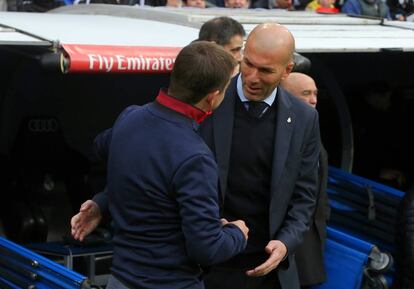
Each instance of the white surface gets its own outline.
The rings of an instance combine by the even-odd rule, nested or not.
[[[49,42],[42,41],[36,38],[29,36],[23,34],[18,32],[8,32],[4,33],[0,31],[0,46],[1,44],[14,45],[36,45],[44,46],[42,45],[50,46]]]
[[[21,33],[16,31],[13,29],[2,27],[0,25],[0,45],[37,45],[44,46],[44,45],[48,46],[51,44],[48,42],[46,42],[34,37],[27,35]]]
[[[189,10],[176,8],[174,12],[185,16],[190,23],[203,23],[212,18],[218,15],[225,15],[230,16],[242,23],[248,34],[257,24],[270,21],[280,23],[286,26],[293,34],[296,40],[296,48],[298,52],[375,52],[385,49],[397,49],[405,51],[414,51],[414,23],[391,21],[385,21],[383,26],[380,19],[373,19],[350,17],[344,14],[336,14],[328,15],[307,11],[289,11],[276,9],[272,10],[219,9]]]
[[[292,32],[296,40],[296,45],[298,52],[374,52],[383,49],[398,49],[406,51],[414,51],[414,30],[398,29],[391,27],[376,25],[348,25],[344,26],[338,25],[294,25],[286,24],[287,28]],[[255,26],[251,25],[245,28],[250,31]]]
[[[101,15],[73,15],[41,13],[26,13],[0,12],[0,24],[4,24],[49,40],[69,44],[121,45],[129,46],[143,46],[182,47],[198,37],[198,29],[170,24],[161,22]]]
[[[259,23],[267,21],[275,21],[286,25],[294,34],[296,41],[296,48],[298,52],[376,52],[386,49],[394,49],[406,51],[414,51],[414,23],[406,23],[386,21],[384,25],[378,20],[350,17],[342,14],[326,15],[302,11],[226,9],[174,9],[162,7],[150,8],[143,8],[128,6],[105,5],[105,4],[66,6],[57,13],[24,13],[0,12],[0,23],[22,30],[49,40],[70,44],[123,45],[139,46],[172,47],[183,47],[198,37],[198,28],[207,20],[220,15],[228,15],[242,22],[248,33]],[[24,37],[19,34],[0,33],[0,42]]]

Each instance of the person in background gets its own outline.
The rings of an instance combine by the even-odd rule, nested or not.
[[[251,3],[250,0],[210,0],[209,2],[217,7],[236,8],[250,8]],[[252,0],[254,1],[256,0]]]
[[[206,8],[206,1],[204,0],[182,0],[182,7],[186,7],[201,8],[203,9]]]
[[[7,11],[8,5],[7,0],[0,0],[0,11]]]
[[[385,1],[381,0],[346,0],[341,9],[342,14],[343,13],[356,15],[367,16],[382,18],[391,18],[390,14],[389,9]]]
[[[180,8],[182,5],[182,0],[164,0],[167,2],[165,2],[165,6],[169,7],[171,7]],[[153,5],[156,6],[164,6],[164,5]]]
[[[402,137],[407,129],[406,123],[408,123],[405,115],[401,111],[402,102],[399,94],[394,94],[392,86],[385,82],[370,82],[354,91],[354,98],[350,100],[355,109],[352,111],[353,129],[355,137],[354,146],[355,159],[353,165],[353,172],[359,175],[401,190],[406,190],[409,186],[407,177],[411,176],[411,166],[412,162],[410,156],[402,152],[406,151],[400,147],[410,147],[411,143]],[[384,135],[389,136],[384,139]],[[379,159],[378,155],[383,155]]]
[[[184,7],[203,8],[203,9],[207,7],[207,4],[205,0],[165,0],[165,2],[165,6],[178,8]],[[159,6],[159,5],[154,5],[155,6]],[[164,6],[164,5],[160,5],[161,6]],[[154,1],[156,0],[152,0]]]
[[[412,0],[387,0],[387,5],[389,6],[390,10],[391,17],[393,20],[404,21],[414,21],[414,1]]]
[[[310,10],[315,11],[319,9],[320,8],[328,8],[332,9],[335,8],[334,3],[335,5],[335,0],[312,0],[311,2],[307,4],[306,9],[306,10]]]
[[[250,1],[248,0],[225,0],[224,2],[224,6],[227,8],[242,8],[246,9],[249,8],[250,4]]]
[[[227,51],[231,54],[238,63],[234,73],[236,75],[239,71],[239,65],[241,61],[243,56],[242,54],[244,37],[245,37],[246,33],[242,25],[234,19],[229,17],[224,16],[220,17],[214,18],[204,23],[200,28],[198,40],[207,41],[211,41],[223,47]]]
[[[289,76],[282,80],[281,84],[284,89],[292,95],[297,97],[314,108],[316,108],[317,102],[318,89],[317,88],[314,80],[309,76],[303,73],[297,72],[291,72]]]
[[[279,9],[294,10],[293,1],[291,0],[268,0],[268,4],[270,9]]]
[[[319,183],[316,207],[312,220],[309,231],[305,233],[304,239],[302,244],[298,246],[296,254],[296,260],[300,281],[302,288],[308,288],[308,286],[320,284],[326,281],[326,274],[324,262],[324,253],[326,237],[326,228],[329,215],[329,207],[328,198],[326,190],[327,186],[328,168],[328,157],[327,152],[321,143],[321,152],[319,158]],[[314,80],[308,75],[301,73],[294,72],[281,82],[281,86],[289,93],[297,97],[314,108],[316,108],[318,97],[318,90]]]
[[[251,7],[254,8],[274,9],[276,9],[295,10],[293,0],[253,0],[252,3]]]
[[[398,212],[395,248],[396,274],[395,281],[392,288],[399,289],[409,289],[414,288],[414,187],[411,187],[406,193],[401,202]]]
[[[108,282],[107,289],[141,288],[152,289],[166,288],[189,289],[204,289],[200,276],[202,272],[200,267],[222,262],[245,249],[248,229],[242,220],[230,221],[219,218],[218,177],[217,165],[211,152],[196,131],[198,126],[222,101],[236,62],[224,49],[213,43],[199,41],[184,47],[177,56],[171,76],[168,90],[161,89],[154,102],[141,106],[130,106],[122,112],[111,128],[98,135],[95,141],[95,150],[98,156],[107,163],[107,187],[104,193],[93,202],[84,204],[83,208],[105,203],[114,223],[112,275]],[[82,210],[71,219],[72,233],[75,239],[83,239],[82,222],[87,221],[90,215]]]

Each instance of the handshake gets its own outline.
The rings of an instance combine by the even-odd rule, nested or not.
[[[238,220],[230,222],[227,220],[223,218],[222,217],[221,222],[223,226],[228,224],[232,224],[237,226],[242,232],[246,240],[248,239],[248,236],[249,228],[248,228],[243,220]]]

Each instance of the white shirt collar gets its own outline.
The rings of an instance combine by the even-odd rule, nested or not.
[[[240,99],[243,103],[250,101],[245,97],[242,87],[241,73],[240,73],[237,80],[237,92]],[[273,104],[276,98],[277,90],[277,86],[267,98],[262,101],[266,102],[270,107]]]

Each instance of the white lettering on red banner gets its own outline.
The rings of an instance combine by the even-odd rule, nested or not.
[[[109,73],[153,73],[168,72],[172,70],[176,57],[181,48],[169,47],[155,47],[113,46],[83,45],[62,45],[69,59],[65,72],[86,72]]]

